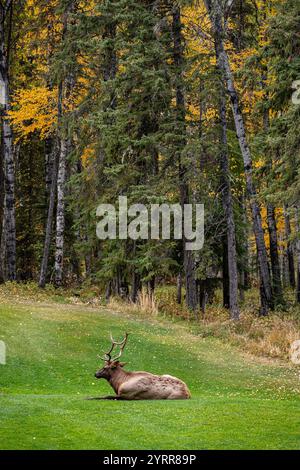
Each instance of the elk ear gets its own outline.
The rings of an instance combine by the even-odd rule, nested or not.
[[[124,362],[120,362],[119,365],[121,367],[123,367],[128,363]]]

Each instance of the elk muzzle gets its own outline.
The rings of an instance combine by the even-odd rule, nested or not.
[[[106,378],[106,374],[107,376],[105,368],[103,368],[99,370],[95,373],[95,378],[99,379],[104,378]]]

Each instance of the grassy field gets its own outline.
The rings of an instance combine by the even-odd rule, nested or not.
[[[202,338],[190,327],[178,322],[141,318],[125,313],[112,312],[99,307],[95,308],[49,302],[8,302],[2,299],[0,303],[0,339],[7,344],[7,365],[0,368],[0,449],[261,449],[300,449],[300,393],[299,368],[284,363],[245,356],[235,348],[212,337]],[[108,347],[110,330],[117,338],[129,330],[130,338],[124,356],[130,370],[144,370],[175,375],[186,381],[192,393],[192,399],[188,401],[130,402],[104,401],[89,401],[84,398],[112,394],[107,382],[95,380],[94,374],[101,362],[96,357]]]

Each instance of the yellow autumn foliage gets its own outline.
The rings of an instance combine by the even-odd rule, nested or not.
[[[40,133],[40,138],[44,139],[53,132],[57,119],[57,91],[41,86],[28,89],[19,90],[15,95],[12,103],[12,107],[8,114],[12,123],[18,139],[25,139],[30,135],[36,132]]]
[[[89,162],[95,158],[95,148],[93,144],[89,144],[83,151],[81,157],[81,161],[83,165],[84,169],[85,168],[88,166]]]

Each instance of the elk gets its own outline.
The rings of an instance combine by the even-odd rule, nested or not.
[[[111,334],[111,340],[112,344],[110,349],[102,359],[105,361],[104,367],[96,372],[95,377],[98,379],[106,379],[114,390],[117,395],[104,397],[104,399],[127,400],[147,400],[170,399],[188,399],[192,396],[186,384],[178,378],[168,375],[159,376],[148,372],[140,371],[131,372],[123,370],[126,363],[119,361],[127,342],[128,336],[127,332],[124,338],[121,342],[115,341]],[[113,358],[112,353],[116,346],[120,347],[119,353]]]

